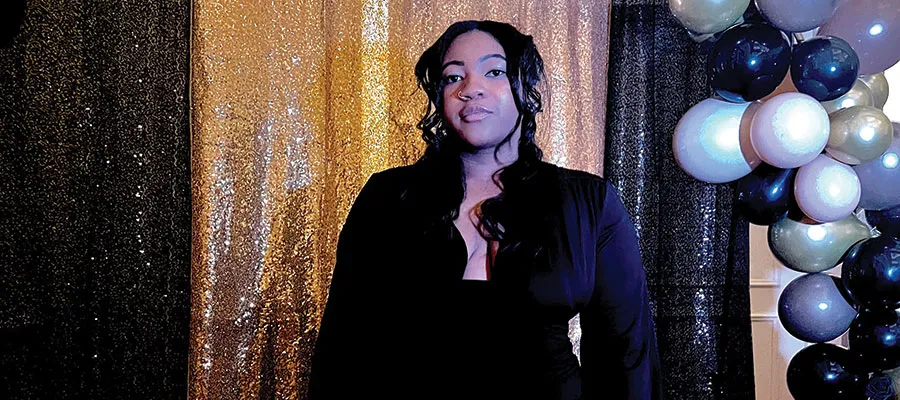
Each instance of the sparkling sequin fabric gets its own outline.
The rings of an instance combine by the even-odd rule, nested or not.
[[[702,183],[685,174],[674,161],[671,148],[671,136],[679,119],[689,107],[710,96],[705,66],[707,48],[693,42],[671,14],[665,0],[615,0],[612,6],[605,170],[607,176],[620,191],[639,232],[651,297],[654,301],[656,326],[667,399],[754,399],[749,296],[748,224],[732,209],[733,190],[731,186]]]
[[[534,38],[544,60],[548,78],[542,88],[545,112],[538,117],[538,140],[549,162],[598,174],[603,163],[603,146],[609,6],[608,1],[424,1],[348,0],[324,2],[289,0],[280,2],[195,0],[193,14],[192,69],[192,147],[193,233],[189,393],[191,398],[304,398],[315,335],[329,290],[338,234],[349,207],[370,173],[416,161],[423,146],[415,126],[424,111],[425,96],[416,86],[412,68],[421,53],[453,22],[466,19],[491,19],[511,23]],[[577,349],[578,331],[570,332]]]
[[[16,37],[0,45],[0,399],[62,399],[181,398],[187,391],[190,247],[189,86],[190,1],[30,0],[3,2],[3,24],[7,23],[11,4],[25,3],[23,23]]]

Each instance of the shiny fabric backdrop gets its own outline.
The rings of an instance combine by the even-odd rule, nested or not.
[[[187,388],[189,316],[190,224],[189,72],[190,4],[188,0],[131,1],[99,0],[28,0],[21,31],[9,44],[0,43],[0,399],[61,399],[184,398]]]
[[[707,46],[694,43],[668,10],[668,0],[614,0],[612,5],[605,171],[607,176],[620,191],[638,230],[654,308],[661,361],[663,365],[666,398],[700,400],[750,400],[754,398],[754,386],[749,298],[749,224],[733,208],[733,187],[728,184],[706,184],[691,178],[678,167],[671,150],[672,133],[680,117],[693,105],[711,95],[705,68]]]
[[[370,173],[415,161],[423,148],[416,124],[424,110],[425,96],[416,87],[412,68],[419,55],[455,20],[490,19],[509,22],[534,37],[547,68],[545,113],[539,119],[538,137],[549,162],[599,173],[602,166],[609,8],[608,0],[567,0],[545,1],[475,0],[435,2],[420,0],[253,1],[227,0],[194,0],[192,48],[192,144],[193,234],[189,396],[193,398],[304,398],[311,353],[328,292],[338,233],[351,203]],[[577,344],[578,331],[571,332]]]

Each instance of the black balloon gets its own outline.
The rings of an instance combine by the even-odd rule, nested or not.
[[[0,14],[0,46],[4,47],[8,47],[14,37],[18,34],[24,15],[26,0],[4,0],[4,10]]]
[[[736,207],[750,222],[759,225],[768,225],[776,222],[787,215],[795,206],[793,187],[797,169],[781,169],[763,163],[754,169],[751,173],[737,181],[736,188]]]
[[[720,96],[729,101],[738,102],[758,100],[773,92],[787,74],[791,59],[791,49],[787,37],[779,30],[767,24],[755,23],[753,24],[743,24],[729,29],[719,38],[708,57],[710,84]]]
[[[787,372],[787,382],[788,388],[795,400],[847,399],[852,400],[858,399],[864,394],[866,379],[858,371],[853,364],[848,350],[829,343],[821,343],[804,348],[794,355],[789,364]]]
[[[864,240],[851,247],[844,260],[841,275],[843,284],[854,301],[862,307],[870,309],[894,309],[900,307],[900,240],[886,235]]]
[[[900,237],[900,205],[883,210],[866,210],[866,220],[872,225],[876,227],[881,234],[891,236],[896,238]]]
[[[857,79],[859,67],[859,60],[857,55],[850,45],[842,39],[830,36],[823,36],[810,39],[797,45],[794,49],[790,68],[792,81],[798,90],[821,101],[833,100],[848,92]]]
[[[849,335],[850,352],[859,357],[866,369],[870,371],[881,371],[900,367],[900,310],[868,310],[860,313],[850,326]]]

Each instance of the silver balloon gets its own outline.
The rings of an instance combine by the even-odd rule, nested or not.
[[[799,168],[796,176],[794,186],[794,194],[798,205],[805,215],[818,222],[830,222],[839,220],[851,214],[857,206],[860,198],[860,182],[854,170],[848,166],[824,155],[819,155],[813,161]]]
[[[849,91],[843,95],[833,100],[821,102],[823,106],[829,114],[836,112],[836,111],[858,105],[873,106],[874,102],[872,91],[861,79],[857,79],[856,81]]]
[[[832,17],[841,0],[795,0],[791,1],[779,0],[756,0],[757,7],[762,15],[774,26],[784,31],[791,32],[802,32],[814,29]]]
[[[830,125],[827,112],[819,102],[809,95],[795,92],[788,92],[775,96],[761,105],[752,120],[750,134],[752,147],[763,161],[775,167],[786,169],[799,167],[812,161],[824,148],[828,140]]]
[[[873,236],[871,229],[853,214],[837,221],[820,224],[808,224],[789,218],[784,218],[769,226],[768,233],[768,243],[772,252],[781,263],[793,270],[810,273],[825,271],[834,267],[841,262],[848,249],[858,242]]]
[[[729,182],[740,178],[750,173],[761,161],[752,148],[749,142],[749,122],[759,105],[758,101],[738,104],[716,99],[706,99],[690,108],[681,119],[675,129],[672,145],[675,159],[686,172],[695,178],[704,182],[717,183]]]
[[[891,122],[883,112],[871,106],[854,106],[836,112],[830,115],[830,134],[826,150],[828,154],[839,161],[853,165],[877,159],[885,152],[892,142],[893,131]]]
[[[900,205],[900,136],[900,123],[894,123],[895,136],[891,145],[878,159],[852,167],[857,174],[861,184],[861,194],[859,207],[869,210],[881,210]]]
[[[847,302],[837,285],[839,284],[835,278],[823,273],[802,275],[790,282],[784,289],[779,297],[778,308],[779,318],[786,330],[800,340],[816,343],[826,342],[835,339],[848,329],[857,314],[856,310]]]
[[[873,106],[882,110],[886,103],[889,95],[889,84],[883,72],[872,75],[862,75],[858,77],[870,90],[872,94],[874,103]]]
[[[737,23],[749,6],[750,0],[669,0],[668,4],[671,12],[688,30],[698,34],[710,34],[722,31]]]

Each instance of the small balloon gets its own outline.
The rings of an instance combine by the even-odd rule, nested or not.
[[[781,219],[770,226],[768,230],[768,242],[770,250],[781,263],[792,270],[809,273],[822,272],[837,266],[843,259],[848,250],[855,244],[873,236],[871,229],[854,215],[850,215],[842,219],[834,222],[818,224],[808,224],[797,221],[789,217]]]
[[[852,168],[824,155],[819,155],[813,161],[799,168],[795,182],[794,193],[798,205],[805,215],[818,222],[831,222],[844,218],[852,213],[857,207],[860,196],[860,185],[858,177]]]
[[[793,196],[793,184],[797,169],[780,169],[763,163],[748,175],[738,181],[736,187],[736,206],[749,222],[759,225],[768,225],[782,219],[795,204]]]
[[[860,60],[859,74],[869,75],[885,71],[900,60],[900,9],[896,0],[855,0],[844,2],[836,11],[833,17],[820,28],[819,35],[831,35],[840,37],[849,42],[858,55]]]
[[[862,81],[871,91],[873,98],[873,106],[882,110],[886,103],[889,95],[889,84],[883,72],[872,75],[861,75],[858,79]]]
[[[850,354],[847,349],[828,343],[819,343],[802,349],[792,357],[787,369],[787,387],[795,400],[813,400],[830,399],[855,400],[864,395],[865,376],[857,371]]]
[[[801,276],[790,282],[784,289],[779,297],[778,308],[779,319],[787,331],[800,340],[816,343],[826,342],[835,339],[847,330],[858,312],[846,301],[836,285],[836,280],[827,274],[819,273],[814,273]]]
[[[883,235],[887,235],[896,238],[900,238],[900,205],[883,210],[867,210],[865,214],[867,221],[871,224]]]
[[[845,41],[838,37],[828,36],[824,37],[816,37],[801,43],[794,47],[791,65],[791,74],[793,82],[800,92],[807,94],[820,101],[833,100],[848,92],[857,78],[859,66],[859,59],[851,46]]]
[[[856,304],[869,309],[895,309],[900,307],[900,265],[897,261],[900,257],[900,239],[894,238],[887,235],[882,235],[856,244],[849,251],[842,266],[842,280],[845,287]]]
[[[750,128],[751,146],[764,162],[776,167],[785,169],[796,168],[811,162],[824,149],[829,137],[830,123],[827,113],[820,103],[811,97],[801,93],[785,93],[772,98],[761,105],[753,117]]]
[[[840,110],[859,105],[872,106],[874,105],[874,100],[871,89],[860,79],[857,79],[849,91],[836,99],[822,102],[823,106],[829,114],[833,113]]]
[[[756,0],[756,4],[759,10],[772,25],[784,31],[791,32],[801,32],[808,31],[817,27],[832,17],[839,4],[839,0],[797,0],[789,2],[782,0]]]
[[[685,28],[696,34],[710,34],[722,31],[738,22],[751,1],[749,0],[669,0],[668,4],[671,12]]]
[[[881,156],[876,159],[853,167],[860,181],[861,191],[859,206],[867,210],[880,210],[900,205],[900,140],[897,136],[900,131],[900,124],[893,123],[894,136],[890,145]]]
[[[769,25],[763,24],[743,24],[725,31],[715,44],[708,58],[710,83],[719,95],[729,101],[738,102],[758,100],[769,94],[780,84],[787,73],[791,59],[790,43],[782,32]]]
[[[858,355],[865,369],[869,371],[887,370],[900,367],[900,310],[863,310],[853,322],[850,327],[848,336],[851,353]]]
[[[733,181],[747,175],[761,162],[749,142],[749,126],[753,114],[759,106],[758,102],[737,104],[715,99],[706,99],[690,108],[681,119],[675,129],[672,146],[675,158],[684,171],[699,180],[712,183],[721,183]]]
[[[848,164],[855,165],[877,159],[888,149],[893,140],[893,130],[891,122],[881,110],[873,107],[860,105],[847,108],[830,114],[830,135],[826,150],[828,154],[837,160]]]

